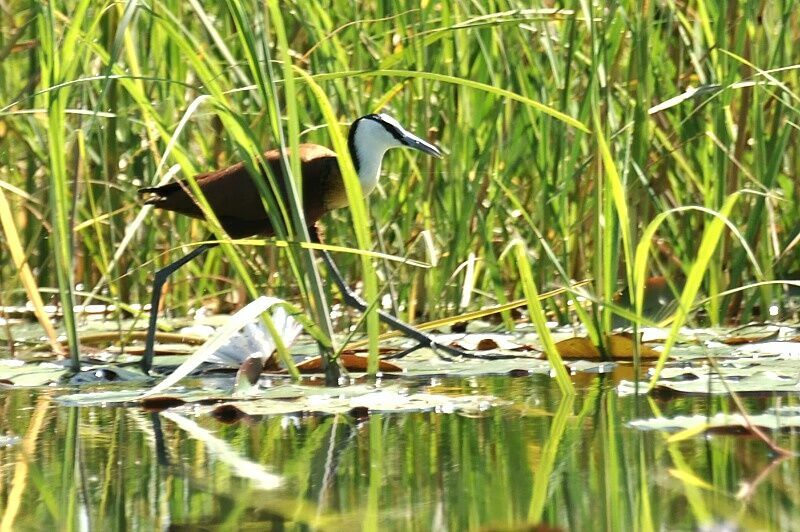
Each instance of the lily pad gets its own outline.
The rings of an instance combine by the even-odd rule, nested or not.
[[[252,416],[261,416],[312,413],[337,414],[346,413],[359,409],[365,409],[370,412],[395,412],[434,411],[446,413],[460,412],[474,414],[508,403],[489,395],[451,395],[427,393],[410,393],[402,386],[377,387],[367,386],[351,386],[339,389],[304,387],[295,387],[293,391],[303,393],[296,397],[279,399],[272,397],[261,397],[252,400],[227,402],[225,408],[229,410],[233,407],[243,415]],[[200,406],[193,405],[177,409],[178,413],[185,408],[194,414],[212,414],[220,407],[216,405]]]
[[[89,392],[63,395],[56,397],[56,401],[62,404],[70,406],[108,406],[141,405],[147,390],[142,388],[94,392]],[[205,401],[229,398],[231,392],[221,389],[210,389],[206,388],[195,390],[185,388],[170,391],[154,398],[154,404],[156,398],[164,401],[168,399],[176,399],[183,403],[191,403],[197,401]]]
[[[40,364],[30,364],[19,361],[11,360],[5,360],[0,366],[0,383],[17,387],[35,387],[58,383],[66,375],[67,371],[66,367],[62,364],[45,362]]]
[[[137,368],[133,369],[109,365],[102,365],[81,371],[73,376],[69,380],[70,384],[84,385],[87,384],[100,384],[114,382],[130,382],[151,380],[150,378]]]
[[[757,349],[755,345],[743,346],[728,357],[715,360],[713,364],[707,362],[691,361],[684,364],[664,367],[656,386],[661,388],[683,393],[708,394],[771,392],[800,392],[800,345],[792,342],[771,342],[757,345],[768,349]]]
[[[344,353],[339,357],[346,370],[350,372],[367,371],[367,357],[348,353]],[[318,356],[312,357],[301,362],[296,365],[297,369],[302,373],[322,373],[322,358]],[[390,372],[399,372],[403,371],[401,367],[387,360],[380,360],[378,371],[385,373]]]
[[[514,335],[510,334],[473,333],[464,335],[451,343],[455,346],[468,351],[487,351],[496,350],[515,351],[534,350]]]
[[[695,430],[699,433],[709,430],[727,428],[746,429],[752,425],[761,429],[776,430],[795,429],[800,428],[800,413],[795,410],[783,411],[779,409],[771,409],[761,414],[744,416],[737,413],[718,413],[710,417],[702,415],[684,416],[678,416],[671,418],[662,417],[630,421],[629,426],[643,430],[662,430],[666,431]]]
[[[433,351],[429,349],[421,349],[404,357],[392,361],[403,369],[403,375],[408,376],[448,375],[457,376],[468,376],[498,374],[506,374],[512,371],[523,370],[533,374],[549,374],[551,367],[548,361],[537,358],[521,356],[493,359],[464,358],[460,360],[446,360],[441,358]]]
[[[776,325],[766,324],[751,324],[735,329],[720,337],[719,341],[729,345],[736,345],[754,343],[776,338],[780,331],[780,327]]]

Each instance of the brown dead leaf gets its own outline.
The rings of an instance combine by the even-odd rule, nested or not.
[[[606,337],[609,351],[611,356],[616,359],[633,359],[635,351],[634,338],[628,333],[614,333]],[[642,359],[657,359],[660,353],[645,344],[640,344],[639,352]]]
[[[340,358],[345,368],[349,371],[367,371],[367,358],[359,355],[351,354],[342,354]],[[302,362],[296,365],[297,369],[302,373],[318,373],[322,371],[322,363],[320,357],[313,357]],[[386,360],[379,360],[379,371],[386,373],[389,372],[403,372],[402,368]]]
[[[565,359],[574,359],[595,360],[601,358],[600,350],[586,337],[573,337],[557,342],[556,347],[561,357]],[[634,341],[631,335],[627,333],[616,333],[606,336],[606,341],[610,356],[615,359],[632,359],[634,352]],[[659,353],[643,343],[640,347],[640,356],[645,359],[658,359]]]
[[[486,351],[497,350],[512,351],[525,350],[526,346],[520,345],[512,335],[504,334],[474,333],[464,335],[464,336],[451,343],[451,346],[468,351]]]
[[[589,339],[585,337],[574,337],[560,341],[555,344],[558,351],[561,357],[567,359],[600,359],[600,352],[597,347],[593,345]]]
[[[174,407],[186,404],[184,400],[176,397],[168,396],[159,396],[155,397],[148,397],[141,399],[140,404],[145,410],[152,412],[159,412]]]
[[[479,341],[476,346],[476,351],[485,351],[494,350],[499,348],[497,342],[490,338],[484,338]]]

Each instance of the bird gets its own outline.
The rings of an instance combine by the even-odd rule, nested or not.
[[[222,227],[229,236],[235,239],[256,236],[269,237],[277,234],[257,187],[246,165],[241,162],[229,167],[195,176],[197,184]],[[436,146],[407,131],[396,119],[385,113],[363,115],[351,124],[348,135],[348,150],[364,195],[371,193],[378,184],[383,157],[392,148],[409,148],[437,158],[443,158],[443,152]],[[317,144],[300,144],[298,148],[302,178],[302,210],[312,239],[320,240],[315,223],[329,211],[347,206],[348,200],[336,152]],[[161,186],[140,188],[138,193],[145,197],[144,203],[159,209],[183,214],[194,218],[205,219],[204,213],[191,195],[187,183],[173,182]],[[163,285],[173,272],[217,244],[205,242],[183,257],[156,272],[154,280],[145,350],[141,364],[144,372],[148,373],[152,363],[158,309]],[[378,311],[380,320],[418,341],[420,346],[443,350],[451,355],[463,355],[461,351],[449,346],[437,344],[433,338],[383,311]],[[328,251],[322,250],[321,254],[331,275],[342,293],[345,304],[354,307],[363,312],[367,307],[366,303],[348,288]],[[280,149],[265,151],[263,158],[275,179],[283,202],[288,201],[286,189],[287,180],[283,170]],[[270,184],[262,167],[260,178]]]
[[[197,175],[195,179],[220,223],[230,237],[274,236],[275,232],[258,190],[244,163],[240,162],[224,169]],[[435,146],[405,130],[396,119],[386,114],[369,114],[354,121],[349,130],[348,146],[364,195],[371,193],[377,186],[383,157],[388,150],[397,147],[409,147],[441,159],[443,153]],[[348,206],[346,192],[335,152],[319,144],[302,144],[298,147],[303,183],[302,205],[305,219],[310,226],[330,210]],[[144,204],[198,218],[204,218],[203,212],[188,192],[189,188],[185,183],[173,182],[162,186],[139,189],[139,193],[148,196]],[[285,186],[280,150],[274,149],[264,153],[263,158],[281,187]],[[286,191],[283,187],[280,192],[286,197]]]

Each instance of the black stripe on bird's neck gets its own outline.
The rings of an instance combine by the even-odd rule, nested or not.
[[[394,126],[388,123],[378,114],[371,114],[361,118],[370,119],[378,123],[398,141],[402,142],[404,137],[403,133]]]
[[[348,136],[348,149],[357,175],[360,169],[360,164],[359,155],[355,143],[355,135],[359,119],[351,125]]]

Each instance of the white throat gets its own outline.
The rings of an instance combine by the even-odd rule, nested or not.
[[[400,142],[387,132],[383,126],[371,120],[363,120],[358,124],[353,141],[353,149],[356,153],[350,154],[357,159],[359,180],[365,195],[371,193],[377,185],[383,158],[385,154],[390,148],[402,146]]]

